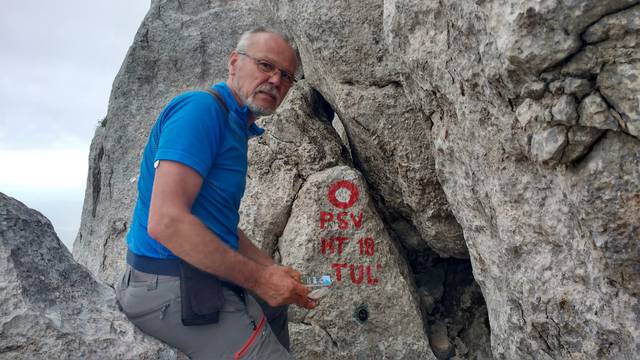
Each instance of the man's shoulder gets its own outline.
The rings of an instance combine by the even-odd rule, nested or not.
[[[210,94],[208,94],[206,90],[190,90],[177,95],[170,103],[187,103],[191,105],[195,105],[210,106],[215,103],[215,101]]]
[[[167,106],[167,109],[171,115],[193,115],[198,118],[207,117],[224,117],[227,113],[220,104],[205,90],[191,90],[180,94],[173,98]]]

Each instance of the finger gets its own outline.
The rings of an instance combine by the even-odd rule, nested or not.
[[[313,309],[317,306],[318,302],[314,300],[308,299],[310,298],[305,298],[304,303],[302,307],[308,309]]]
[[[309,294],[311,290],[305,286],[299,283],[296,283],[295,286],[294,290],[296,293],[298,295],[306,298],[308,294]]]
[[[317,303],[317,301],[315,301],[305,296],[296,296],[296,297],[293,303],[298,306],[307,309],[312,309],[316,307]]]

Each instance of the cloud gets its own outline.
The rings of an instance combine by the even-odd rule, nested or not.
[[[3,3],[3,10],[0,14],[0,46],[3,54],[0,58],[0,66],[3,70],[3,75],[0,79],[0,134],[3,134],[0,149],[47,148],[61,137],[75,137],[88,143],[99,120],[106,115],[108,100],[113,80],[149,6],[149,1],[138,1],[113,0],[106,2],[93,2],[74,0],[59,2],[46,2],[30,0]]]
[[[4,169],[0,173],[0,191],[21,193],[37,189],[41,191],[63,191],[70,190],[83,191],[85,187],[88,167],[87,151],[83,147],[21,150],[0,150],[0,163]]]
[[[138,28],[149,7],[149,0],[124,0],[94,1],[74,0],[56,1],[22,0],[3,2],[0,14],[0,66],[2,73],[0,80],[0,191],[19,200],[40,211],[51,220],[62,240],[70,247],[78,229],[88,170],[88,159],[90,142],[99,120],[105,117],[112,84]]]

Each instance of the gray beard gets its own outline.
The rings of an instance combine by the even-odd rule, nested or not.
[[[253,95],[252,95],[247,99],[243,98],[241,94],[238,93],[244,105],[247,106],[254,116],[259,117],[271,115],[276,111],[270,109],[259,106],[253,103]],[[238,88],[239,88],[237,81],[236,81],[235,85],[237,89]]]
[[[243,103],[249,108],[253,115],[257,117],[272,115],[275,111],[274,110],[262,107],[255,104],[251,101],[251,98],[244,100],[243,99]]]

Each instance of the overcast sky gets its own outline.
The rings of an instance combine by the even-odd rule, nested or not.
[[[70,247],[78,231],[87,175],[89,145],[97,124],[106,114],[112,83],[140,24],[149,7],[149,0],[112,0],[99,2],[74,0],[49,1],[19,0],[4,1],[0,19],[0,120],[0,191],[19,200],[41,212],[51,220],[61,240]]]

